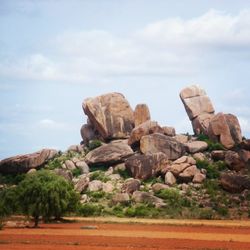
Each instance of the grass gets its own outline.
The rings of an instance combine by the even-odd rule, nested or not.
[[[100,170],[96,171],[95,171],[91,173],[90,178],[91,182],[93,180],[99,180],[106,183],[106,182],[110,180],[111,179],[107,176],[106,176],[104,172]]]
[[[78,213],[79,215],[84,217],[93,216],[100,216],[102,214],[103,210],[104,207],[102,205],[98,204],[95,204],[88,203],[81,205],[78,209]]]
[[[81,175],[81,169],[77,168],[73,170],[72,173],[74,177],[77,177]]]
[[[20,181],[21,182],[25,177],[25,174],[20,174],[12,175],[8,174],[6,175],[0,174],[0,184],[14,185],[18,185]]]
[[[99,140],[95,139],[96,140],[91,140],[89,143],[88,147],[89,151],[93,150],[101,146],[102,144],[103,143]]]
[[[206,169],[207,173],[206,175],[208,179],[214,179],[219,178],[220,174],[220,171],[222,171],[226,169],[226,163],[222,161],[212,162],[214,163],[212,163],[207,160],[197,160],[196,163],[197,168],[202,169]]]

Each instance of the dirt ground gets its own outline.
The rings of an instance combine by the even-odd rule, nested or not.
[[[82,249],[91,250],[114,250],[119,249],[148,250],[179,249],[220,250],[233,249],[237,250],[244,249],[250,249],[250,222],[234,223],[233,222],[213,224],[209,221],[207,226],[206,221],[199,222],[194,221],[188,225],[182,225],[171,223],[160,224],[154,223],[139,224],[129,223],[117,223],[117,221],[108,223],[101,221],[91,221],[87,219],[76,223],[52,224],[41,224],[39,229],[29,228],[6,228],[0,232],[0,250],[50,250],[54,249],[61,250],[78,250]]]

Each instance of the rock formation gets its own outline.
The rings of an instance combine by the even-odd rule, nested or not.
[[[150,112],[148,106],[145,104],[138,104],[135,108],[134,115],[134,119],[135,127],[136,127],[145,122],[151,119]]]

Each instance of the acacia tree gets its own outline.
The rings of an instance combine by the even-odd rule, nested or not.
[[[41,215],[44,221],[48,221],[52,217],[59,218],[67,212],[74,211],[76,208],[79,201],[79,195],[74,190],[72,184],[66,181],[63,177],[59,176],[52,172],[48,170],[42,170],[28,175],[18,186],[18,195],[20,207],[23,213],[29,216],[33,217],[35,222],[34,227],[37,227],[39,222],[39,218]]]

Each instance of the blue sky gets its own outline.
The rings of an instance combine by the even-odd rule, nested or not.
[[[80,127],[87,120],[80,105],[85,98],[113,91],[122,92],[134,108],[137,103],[147,103],[151,111],[152,120],[156,120],[162,125],[174,126],[179,133],[192,132],[191,126],[179,97],[180,90],[187,85],[198,84],[205,88],[213,103],[217,112],[233,113],[238,116],[245,137],[250,136],[250,8],[250,1],[231,0],[209,1],[191,0],[187,1],[149,0],[69,0],[0,0],[0,159],[17,154],[33,152],[45,147],[50,147],[64,150],[69,146],[80,142]]]

